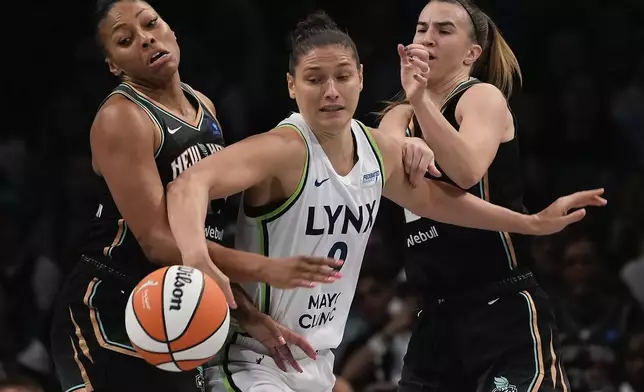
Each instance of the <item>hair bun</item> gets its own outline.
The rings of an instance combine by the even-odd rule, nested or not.
[[[293,44],[309,37],[316,32],[327,30],[337,30],[338,28],[337,24],[323,11],[318,11],[308,15],[304,20],[303,20],[298,23],[291,36]]]

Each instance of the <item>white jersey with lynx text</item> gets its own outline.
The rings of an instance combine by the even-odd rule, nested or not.
[[[260,309],[285,326],[304,336],[316,350],[333,349],[341,343],[348,313],[353,299],[365,250],[378,210],[383,187],[383,174],[382,158],[369,129],[354,119],[351,128],[358,156],[357,163],[345,177],[337,174],[311,129],[299,113],[294,113],[277,126],[291,127],[298,131],[304,140],[308,150],[307,161],[299,186],[291,197],[271,212],[257,217],[250,217],[242,205],[237,227],[236,248],[278,258],[305,255],[328,257],[345,260],[340,270],[342,278],[331,284],[319,284],[315,287],[284,290],[273,288],[264,283],[243,286]]]

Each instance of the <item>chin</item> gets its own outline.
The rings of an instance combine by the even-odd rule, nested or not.
[[[347,125],[352,119],[348,112],[345,110],[335,114],[331,116],[323,115],[318,117],[318,123],[326,129],[337,128],[338,131]]]

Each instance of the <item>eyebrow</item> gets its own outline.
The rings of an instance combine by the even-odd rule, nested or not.
[[[449,27],[456,28],[455,24],[451,21],[441,21],[432,23],[440,28]],[[429,28],[429,24],[426,22],[421,21],[417,23],[417,26],[422,28],[427,29]]]

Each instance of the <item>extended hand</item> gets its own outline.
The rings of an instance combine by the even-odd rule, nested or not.
[[[544,210],[534,215],[536,222],[534,235],[546,235],[556,233],[562,230],[568,225],[579,221],[584,218],[586,211],[583,207],[592,206],[606,206],[607,200],[600,196],[604,193],[604,189],[597,189],[578,192],[565,196],[561,197]],[[570,209],[578,209],[573,212],[569,214]]]

